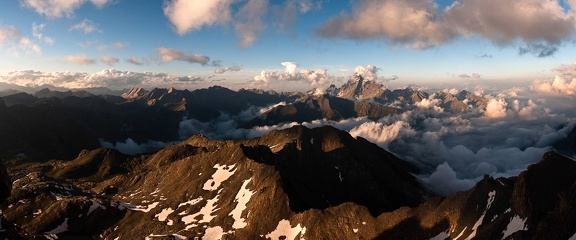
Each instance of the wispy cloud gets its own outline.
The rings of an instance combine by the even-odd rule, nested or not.
[[[127,62],[137,65],[143,65],[143,61],[142,63],[136,56],[132,56],[126,60],[129,61]]]
[[[53,45],[54,44],[54,40],[50,37],[45,36],[42,32],[43,32],[46,25],[44,23],[38,24],[37,25],[35,21],[32,25],[32,29],[33,37],[49,45]]]
[[[122,50],[124,49],[129,45],[123,42],[115,42],[115,43],[108,45],[100,45],[96,48],[101,51],[111,49],[118,50]]]
[[[219,68],[214,71],[215,74],[221,74],[232,71],[238,71],[242,70],[242,67],[238,65],[235,65],[226,67],[222,68]]]
[[[16,56],[19,56],[20,52],[39,54],[43,53],[41,47],[37,45],[34,41],[29,38],[22,36],[19,30],[13,26],[0,26],[0,47],[6,47],[9,52]]]
[[[92,21],[88,19],[84,19],[83,21],[76,24],[72,26],[69,30],[69,31],[73,31],[75,30],[84,32],[84,34],[88,34],[94,32],[101,32],[97,26]]]
[[[59,18],[64,16],[68,17],[72,17],[74,15],[74,11],[78,9],[82,5],[89,2],[100,8],[113,1],[111,0],[20,0],[21,5],[25,7],[33,10],[37,13],[51,18]]]
[[[100,60],[103,62],[111,66],[113,66],[117,63],[119,62],[119,58],[108,56],[102,56],[101,55]]]
[[[94,64],[95,62],[95,60],[84,55],[69,55],[62,59],[62,61],[84,65]]]
[[[192,53],[185,53],[181,51],[173,49],[163,48],[159,48],[155,50],[159,56],[161,62],[166,63],[176,60],[183,61],[191,63],[196,63],[200,64],[204,66],[209,64],[208,63],[210,62],[210,58],[206,56]]]

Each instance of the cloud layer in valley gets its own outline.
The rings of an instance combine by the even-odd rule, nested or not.
[[[330,125],[349,132],[352,136],[364,138],[392,152],[401,158],[411,162],[424,171],[419,176],[427,187],[441,195],[447,195],[455,192],[469,189],[486,174],[496,177],[508,177],[517,175],[529,165],[538,162],[545,152],[551,150],[554,143],[566,137],[576,124],[576,115],[570,106],[557,106],[543,98],[526,97],[534,92],[510,90],[504,93],[494,93],[482,96],[489,99],[486,107],[476,107],[470,106],[468,111],[456,115],[444,110],[437,99],[425,99],[415,105],[415,108],[404,113],[387,117],[374,121],[364,118],[355,118],[338,121],[319,120],[302,123],[306,127],[315,127]],[[272,126],[263,126],[250,129],[242,129],[238,128],[241,117],[237,116],[222,115],[218,120],[207,123],[188,118],[180,124],[182,138],[202,131],[207,137],[219,139],[232,139],[249,138],[261,136],[272,130],[289,128],[299,123],[288,123]],[[252,109],[244,113],[242,120],[254,117],[268,109]]]

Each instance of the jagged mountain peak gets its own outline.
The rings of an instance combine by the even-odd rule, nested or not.
[[[125,98],[126,99],[134,99],[142,96],[148,92],[148,91],[142,88],[138,87],[134,87],[127,91],[127,92],[122,94],[121,97]]]

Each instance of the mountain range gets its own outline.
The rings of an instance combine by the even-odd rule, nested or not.
[[[576,162],[565,155],[576,153],[576,128],[554,144],[554,150],[543,155],[541,160],[514,177],[494,177],[486,175],[470,189],[447,196],[440,196],[428,189],[419,177],[423,172],[416,165],[363,138],[331,126],[307,127],[300,124],[318,121],[334,122],[349,119],[360,119],[368,122],[403,114],[419,107],[424,102],[433,102],[444,111],[456,114],[486,108],[490,99],[465,91],[444,91],[429,93],[410,88],[389,90],[380,84],[357,75],[342,86],[302,93],[240,89],[236,91],[217,86],[200,90],[152,89],[133,88],[120,94],[95,94],[88,90],[70,91],[41,89],[33,93],[10,90],[0,100],[0,238],[19,239],[568,239],[576,239]],[[267,130],[263,135],[227,139],[211,137],[202,126],[225,127],[248,130],[263,129],[275,125],[280,130]],[[104,142],[121,142],[127,139],[137,142],[162,141],[162,145],[139,153],[127,154],[111,148],[103,148]],[[185,124],[200,124],[192,131],[183,131]]]

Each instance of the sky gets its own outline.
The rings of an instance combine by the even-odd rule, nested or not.
[[[256,88],[280,90],[303,90],[343,83],[355,73],[371,70],[375,80],[393,87],[414,85],[441,88],[459,86],[463,88],[481,85],[514,87],[549,82],[549,87],[559,75],[567,85],[576,91],[576,81],[565,74],[576,72],[576,0],[355,0],[347,1],[325,0],[156,0],[150,1],[128,0],[3,0],[0,9],[0,82],[29,86],[48,84],[68,88],[107,87],[111,89],[169,87],[194,89],[217,85],[233,88]]]

